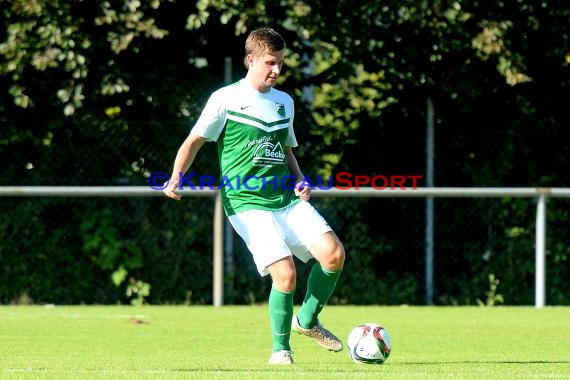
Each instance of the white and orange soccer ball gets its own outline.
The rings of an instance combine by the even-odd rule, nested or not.
[[[389,334],[385,328],[375,323],[369,322],[358,325],[349,333],[347,341],[348,351],[349,356],[357,363],[376,364],[382,364],[387,360],[391,352],[391,339]]]

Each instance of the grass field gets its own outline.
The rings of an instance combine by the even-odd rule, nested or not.
[[[295,334],[291,337],[295,362],[293,366],[270,366],[266,364],[271,348],[266,304],[260,306],[188,306],[8,306],[0,307],[0,379],[279,379],[283,378],[338,379],[443,379],[531,379],[535,378],[570,379],[570,308],[548,307],[539,309],[528,307],[382,307],[328,306],[321,316],[322,322],[345,341],[349,330],[359,323],[368,321],[380,323],[390,332],[393,344],[391,355],[383,365],[354,364],[345,351],[338,353],[328,352],[306,337]]]

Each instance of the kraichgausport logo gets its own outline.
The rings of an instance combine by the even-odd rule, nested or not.
[[[345,190],[353,189],[358,190],[362,187],[371,187],[376,190],[417,190],[417,182],[422,179],[422,175],[376,175],[372,176],[366,175],[357,175],[347,172],[340,172],[331,176],[306,176],[299,182],[292,176],[277,177],[273,176],[257,176],[253,175],[228,177],[224,174],[220,177],[209,175],[199,175],[195,171],[187,174],[178,173],[177,182],[177,190],[220,190],[224,187],[228,190],[238,190],[243,189],[251,191],[281,188],[285,190],[294,190],[296,181],[303,187],[309,187],[313,190],[328,190],[332,189]],[[155,172],[150,174],[147,180],[148,185],[154,190],[165,190],[172,179],[164,172]],[[271,158],[271,154],[277,154],[278,150],[266,148],[270,153],[264,152]]]

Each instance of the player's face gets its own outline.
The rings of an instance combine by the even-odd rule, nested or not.
[[[257,89],[261,92],[265,92],[276,85],[283,63],[284,51],[279,51],[266,54],[266,55],[256,57],[252,56],[250,58],[250,69],[252,72],[253,78],[257,85]]]

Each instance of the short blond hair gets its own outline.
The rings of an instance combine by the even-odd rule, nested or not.
[[[268,53],[277,52],[285,49],[286,44],[282,36],[272,28],[266,27],[262,27],[253,30],[248,36],[245,43],[245,51],[244,64],[246,68],[249,68],[247,60],[247,56],[251,54],[255,56],[261,56]]]

